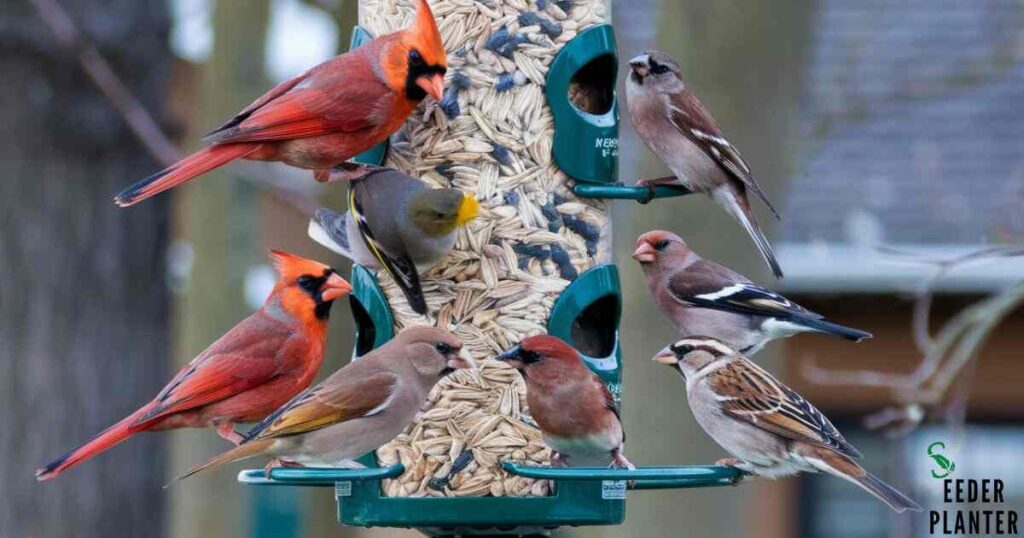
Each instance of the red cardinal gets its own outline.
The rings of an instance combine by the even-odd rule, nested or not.
[[[153,400],[84,444],[36,471],[37,480],[47,480],[141,432],[190,427],[215,427],[218,435],[237,444],[243,437],[234,431],[234,424],[260,421],[310,385],[322,362],[328,315],[332,302],[350,292],[352,287],[330,267],[290,254],[272,251],[280,277],[263,307],[237,325],[193,360],[172,379]]]
[[[117,195],[114,201],[121,206],[129,206],[240,158],[262,161],[280,161],[296,167],[314,170],[317,181],[327,181],[332,168],[383,141],[396,131],[425,96],[441,100],[447,61],[441,38],[427,0],[420,0],[414,24],[410,28],[374,39],[365,45],[314,67],[299,76],[279,84],[207,136],[206,140],[212,145],[131,186]]]

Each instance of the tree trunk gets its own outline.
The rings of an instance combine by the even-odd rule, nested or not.
[[[72,54],[60,47],[27,1],[6,4],[0,23],[0,119],[0,252],[3,258],[0,279],[0,418],[7,431],[0,439],[0,536],[51,537],[161,536],[164,521],[163,450],[159,436],[141,435],[48,483],[35,484],[32,470],[81,443],[150,399],[168,377],[168,295],[164,279],[168,221],[167,200],[155,199],[129,211],[116,208],[110,197],[122,187],[161,168],[136,140],[114,108],[89,81]],[[149,110],[162,111],[171,58],[167,44],[169,21],[164,0],[107,3],[98,0],[67,2],[71,17]]]

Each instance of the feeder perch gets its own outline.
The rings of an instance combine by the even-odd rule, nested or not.
[[[445,102],[416,113],[389,142],[359,156],[359,162],[395,167],[438,187],[452,187],[476,194],[482,214],[461,230],[453,252],[420,278],[429,309],[425,316],[415,313],[387,274],[353,266],[350,301],[357,327],[354,360],[389,340],[404,327],[428,324],[454,331],[481,365],[478,373],[459,371],[438,382],[418,420],[394,441],[359,459],[366,469],[283,469],[243,471],[238,480],[253,485],[335,486],[339,521],[347,526],[416,528],[430,535],[534,535],[559,526],[614,525],[624,521],[627,482],[639,489],[716,486],[734,483],[740,472],[722,467],[674,467],[621,470],[546,467],[551,454],[527,415],[524,383],[516,371],[490,358],[528,336],[545,332],[561,338],[576,349],[619,401],[622,385],[622,353],[618,331],[622,303],[618,273],[611,261],[611,231],[608,198],[649,199],[651,189],[617,185],[618,117],[616,102],[617,50],[605,0],[452,2],[435,0],[431,4],[449,55]],[[392,32],[407,25],[415,9],[415,0],[360,0],[360,27],[353,33],[353,47],[370,36]],[[653,196],[675,196],[684,190],[658,186]]]

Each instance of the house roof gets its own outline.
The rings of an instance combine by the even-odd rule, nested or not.
[[[822,0],[815,15],[801,114],[799,172],[791,179],[779,234],[780,258],[790,280],[805,278],[821,282],[822,288],[843,288],[844,271],[875,245],[911,245],[929,250],[954,245],[953,252],[975,245],[1024,241],[1024,28],[1021,24],[1024,8],[1017,0],[908,0],[903,2]],[[834,255],[807,262],[807,245],[834,247]],[[819,277],[824,268],[835,274],[834,282]],[[861,268],[885,276],[885,266]],[[1023,275],[1018,266],[1011,278]]]

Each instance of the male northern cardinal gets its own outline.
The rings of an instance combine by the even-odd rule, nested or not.
[[[322,363],[328,315],[332,302],[350,292],[352,287],[332,269],[320,263],[282,252],[272,251],[280,277],[272,292],[261,308],[233,328],[193,360],[168,383],[153,400],[84,444],[36,471],[37,480],[47,480],[141,432],[191,427],[214,427],[220,436],[237,444],[243,437],[234,431],[234,424],[259,421],[309,386]]]
[[[748,355],[754,354],[770,341],[804,332],[816,332],[856,341],[872,337],[870,333],[836,324],[774,292],[756,285],[742,275],[712,261],[703,259],[688,247],[681,237],[666,231],[656,230],[641,235],[636,242],[636,249],[632,256],[642,267],[653,298],[683,337],[696,335],[711,336]]]
[[[773,478],[805,472],[825,472],[856,484],[898,512],[921,511],[921,507],[911,499],[868,472],[854,460],[862,456],[820,411],[793,390],[722,342],[709,337],[694,337],[681,340],[663,350],[654,359],[675,369],[684,377],[689,405],[697,422],[720,445],[734,457],[721,460],[717,464],[731,466],[752,474]]]
[[[322,245],[364,266],[385,269],[400,287],[415,312],[425,314],[427,307],[419,282],[419,272],[430,268],[454,247],[457,228],[478,216],[479,204],[474,195],[455,189],[431,189],[422,181],[392,169],[377,168],[352,181],[349,191],[349,211],[342,215],[326,209],[319,209],[309,224],[308,235]]]
[[[627,78],[626,87],[629,114],[634,127],[649,149],[672,170],[674,177],[638,182],[651,187],[658,183],[679,184],[691,191],[707,194],[742,225],[777,278],[782,278],[783,274],[769,243],[753,216],[747,196],[748,189],[762,200],[778,219],[778,214],[756,182],[749,167],[740,154],[725,138],[712,116],[683,82],[679,65],[663,51],[648,51],[629,60],[631,72]]]
[[[263,161],[280,161],[293,166],[314,170],[317,181],[327,181],[332,168],[384,140],[396,131],[425,96],[441,100],[447,63],[445,50],[427,0],[420,0],[413,26],[407,29],[377,38],[360,47],[316,66],[302,74],[276,86],[206,137],[212,145],[129,187],[114,197],[119,206],[129,206],[240,158]]]
[[[580,355],[564,341],[550,335],[537,335],[526,339],[498,356],[497,360],[506,362],[520,371],[527,385],[527,401],[530,413],[539,426],[546,444],[553,449],[552,466],[561,466],[634,468],[623,453],[624,435],[618,407],[607,387],[586,365]]]
[[[456,369],[474,367],[475,363],[459,338],[444,330],[430,327],[410,327],[401,332],[391,341],[337,371],[319,384],[276,411],[251,430],[240,445],[190,470],[175,481],[215,466],[260,455],[273,457],[266,469],[280,465],[308,465],[320,467],[360,467],[354,459],[389,442],[410,424],[436,382]]]

